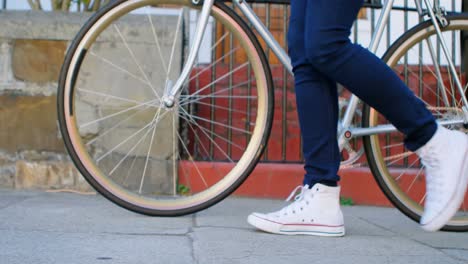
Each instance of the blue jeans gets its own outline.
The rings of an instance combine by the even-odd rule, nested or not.
[[[340,155],[337,141],[338,99],[336,83],[341,83],[366,103],[374,108],[387,118],[398,130],[405,134],[405,146],[413,151],[424,145],[434,134],[437,128],[434,117],[426,108],[423,102],[416,97],[390,68],[377,57],[361,46],[351,43],[349,39],[350,30],[359,10],[363,5],[363,0],[292,0],[288,41],[289,53],[293,67],[298,114],[303,142],[302,148],[305,160],[305,173],[304,184],[312,185],[318,182],[339,181],[338,171],[340,162]]]

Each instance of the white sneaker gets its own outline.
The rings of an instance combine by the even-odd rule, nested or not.
[[[345,232],[343,216],[340,206],[339,199],[340,187],[331,187],[320,184],[315,184],[310,190],[308,185],[296,187],[287,200],[288,201],[300,190],[299,194],[294,197],[295,201],[277,212],[267,214],[253,213],[247,219],[248,223],[261,230],[268,232],[277,234],[294,235],[301,234],[305,235],[328,236],[344,236]]]
[[[425,209],[420,222],[422,228],[428,231],[436,231],[443,227],[457,212],[464,198],[468,182],[468,136],[461,132],[449,130],[439,125],[435,134],[426,145],[416,151],[426,168],[426,186]]]

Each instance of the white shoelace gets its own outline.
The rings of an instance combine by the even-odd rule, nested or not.
[[[304,195],[306,190],[310,188],[309,187],[308,185],[301,186],[303,185],[299,185],[292,191],[286,200],[286,202],[289,202],[293,196],[295,201],[299,201],[303,199]],[[294,196],[300,189],[300,193],[295,196],[294,198]]]
[[[294,196],[294,201],[289,205],[285,207],[281,210],[278,212],[281,214],[285,214],[294,213],[302,209],[304,205],[303,206],[303,202],[308,203],[307,199],[303,199],[306,197],[305,194],[309,187],[308,185],[299,185],[293,190],[286,200],[286,202],[289,202]]]

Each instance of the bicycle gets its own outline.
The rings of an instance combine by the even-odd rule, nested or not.
[[[264,51],[252,29],[253,27],[286,68],[291,72],[289,57],[259,19],[245,0],[233,0],[232,8],[223,1],[205,0],[119,0],[111,3],[92,16],[73,41],[66,56],[59,80],[58,105],[60,128],[68,151],[75,165],[90,184],[107,199],[131,211],[154,216],[176,216],[197,212],[219,202],[237,189],[253,170],[264,150],[268,140],[273,118],[273,86],[272,76]],[[463,38],[468,26],[468,14],[447,14],[435,0],[433,8],[428,0],[415,0],[416,7],[422,22],[405,33],[384,53],[383,60],[399,74],[409,86],[428,106],[442,125],[467,132],[468,118],[467,86],[462,55],[466,49]],[[347,104],[338,132],[340,148],[358,157],[349,140],[362,136],[369,166],[379,186],[395,207],[417,222],[422,214],[425,189],[416,183],[424,183],[423,167],[416,155],[403,148],[403,136],[378,113],[366,105],[362,106],[362,121],[360,126],[352,122],[360,101],[353,95]],[[388,0],[383,6],[369,49],[375,52],[380,41],[394,1]],[[468,231],[468,214],[464,203],[456,215],[443,230]],[[195,32],[189,45],[184,43],[191,30]],[[457,50],[451,56],[448,45]],[[195,28],[189,22],[194,18],[197,22]],[[200,54],[207,50],[209,55],[204,58]],[[230,50],[226,50],[225,43],[229,43]],[[206,38],[212,39],[208,47]]]

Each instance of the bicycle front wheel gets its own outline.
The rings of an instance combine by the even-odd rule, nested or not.
[[[70,47],[60,76],[58,100],[59,123],[65,144],[73,161],[86,180],[101,194],[120,206],[139,213],[156,216],[177,216],[195,212],[215,204],[234,191],[243,182],[253,169],[266,146],[272,122],[273,108],[272,78],[265,56],[255,36],[245,23],[225,4],[217,2],[213,7],[198,58],[173,107],[164,106],[162,99],[164,93],[178,78],[184,63],[199,13],[200,6],[192,5],[192,1],[176,0],[133,0],[113,2],[94,15],[84,26]]]
[[[466,124],[464,124],[463,104],[460,98],[460,93],[457,89],[454,74],[450,71],[448,61],[443,52],[433,24],[429,20],[417,26],[405,34],[388,50],[383,59],[401,78],[412,91],[423,101],[439,122],[445,123],[447,128],[467,133]],[[415,221],[419,221],[423,211],[423,206],[426,195],[424,168],[417,155],[403,146],[404,135],[398,132],[393,132],[365,137],[364,142],[369,165],[379,186],[392,203],[401,211]],[[465,34],[468,30],[468,17],[464,15],[448,17],[449,25],[442,28],[444,40],[449,48],[451,55],[449,59],[455,64],[457,78],[458,77],[466,94],[467,83],[466,72],[468,64],[465,59],[468,42],[463,41]],[[465,194],[465,200],[457,214],[443,229],[449,231],[468,231],[468,196]],[[371,127],[383,124],[389,124],[387,120],[375,110],[366,105],[364,112],[363,126]]]

